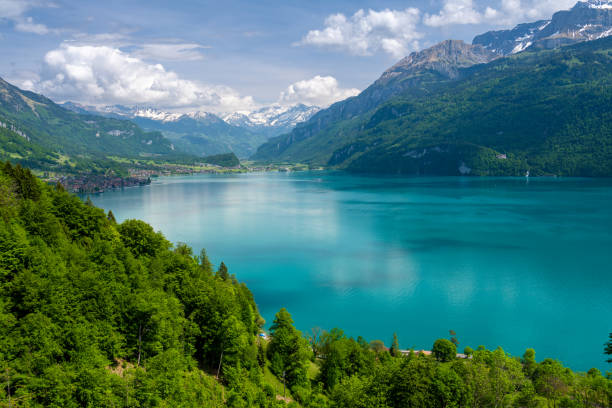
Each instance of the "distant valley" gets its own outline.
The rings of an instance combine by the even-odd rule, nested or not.
[[[231,152],[244,159],[254,154],[257,148],[271,138],[289,132],[298,124],[307,120],[321,108],[300,104],[289,106],[274,105],[258,109],[252,112],[238,112],[221,115],[205,112],[176,113],[166,112],[151,108],[129,107],[119,105],[98,107],[81,105],[73,102],[65,102],[62,106],[75,112],[129,120],[148,131],[158,131],[171,141],[178,151],[201,156],[206,156]]]

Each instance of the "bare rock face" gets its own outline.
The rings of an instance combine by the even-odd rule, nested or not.
[[[549,49],[584,41],[594,40],[612,35],[612,2],[608,0],[589,0],[579,2],[570,10],[560,11],[554,14],[551,20],[543,20],[532,23],[520,24],[511,30],[491,31],[474,38],[473,44],[481,46],[499,55],[503,56],[520,52],[530,47]]]
[[[404,75],[417,74],[425,70],[430,70],[435,71],[446,77],[452,78],[456,77],[459,69],[469,67],[476,64],[487,63],[498,56],[481,45],[471,45],[459,40],[447,40],[423,51],[413,53],[403,59],[384,73],[379,81],[386,81],[396,77]]]

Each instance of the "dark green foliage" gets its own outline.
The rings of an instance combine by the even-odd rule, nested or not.
[[[607,356],[612,356],[612,334],[611,332],[609,336],[609,340],[605,345],[604,354],[609,355]],[[612,357],[609,357],[607,361],[608,363],[612,363]]]
[[[22,167],[18,164],[13,167],[9,162],[5,162],[3,172],[12,179],[15,186],[15,192],[22,198],[28,200],[39,200],[41,192],[39,183],[30,170]]]
[[[321,343],[318,356],[321,360],[321,369],[318,379],[324,384],[325,388],[331,390],[343,380],[352,376],[360,374],[366,374],[371,370],[374,365],[374,355],[368,349],[351,338],[347,338],[340,329],[334,329],[329,332],[324,332],[321,336]]]
[[[223,280],[228,280],[230,277],[227,266],[222,262],[221,263],[216,273],[216,276]]]
[[[392,345],[390,349],[390,352],[391,356],[395,357],[399,357],[400,355],[400,351],[398,339],[396,333],[394,333],[393,336]]]
[[[456,358],[457,351],[456,346],[454,343],[446,339],[439,339],[435,341],[432,349],[432,353],[436,359],[440,361],[445,362],[451,361]]]
[[[270,329],[271,340],[268,346],[268,357],[271,363],[271,370],[277,377],[285,379],[289,388],[304,387],[308,387],[307,370],[306,365],[310,358],[311,354],[310,348],[307,342],[295,328],[290,313],[283,307],[276,315],[273,324]]]
[[[240,165],[240,162],[237,156],[233,153],[225,153],[227,154],[222,154],[210,156],[207,156],[201,159],[202,162],[219,166],[224,167],[236,167]]]

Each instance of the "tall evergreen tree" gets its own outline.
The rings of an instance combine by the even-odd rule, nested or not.
[[[308,387],[307,368],[306,364],[312,354],[308,343],[301,334],[293,325],[292,317],[286,309],[282,308],[276,315],[273,324],[270,329],[271,340],[268,347],[268,356],[271,362],[271,370],[280,378],[285,378],[290,388],[297,386]]]
[[[612,356],[612,333],[610,333],[609,336],[609,341],[604,345],[606,346],[604,352],[606,355],[611,356]],[[609,357],[607,361],[608,363],[612,363],[612,357]]]
[[[230,277],[227,266],[222,261],[216,274],[217,278],[218,277],[225,281],[229,280],[231,278]]]
[[[396,357],[400,356],[400,351],[399,344],[398,340],[397,333],[394,333],[393,336],[392,345],[390,350],[390,354],[394,357]]]

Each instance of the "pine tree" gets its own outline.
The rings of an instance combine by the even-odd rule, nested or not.
[[[205,271],[209,274],[213,274],[213,268],[212,264],[208,258],[206,250],[203,248],[200,253],[199,259],[200,265],[204,271]]]
[[[604,345],[606,346],[604,352],[606,355],[611,356],[612,356],[612,333],[610,333],[609,336],[609,341]],[[610,363],[612,363],[612,357],[610,358],[608,358],[607,362]]]
[[[107,217],[107,218],[111,223],[116,224],[117,222],[115,217],[112,211],[113,210],[109,210]]]
[[[396,357],[400,356],[400,350],[399,345],[398,338],[396,333],[393,334],[393,338],[392,345],[390,351],[391,356]]]
[[[225,262],[221,262],[221,263],[218,270],[216,274],[216,276],[226,281],[229,280],[230,277],[227,266],[223,263]]]

